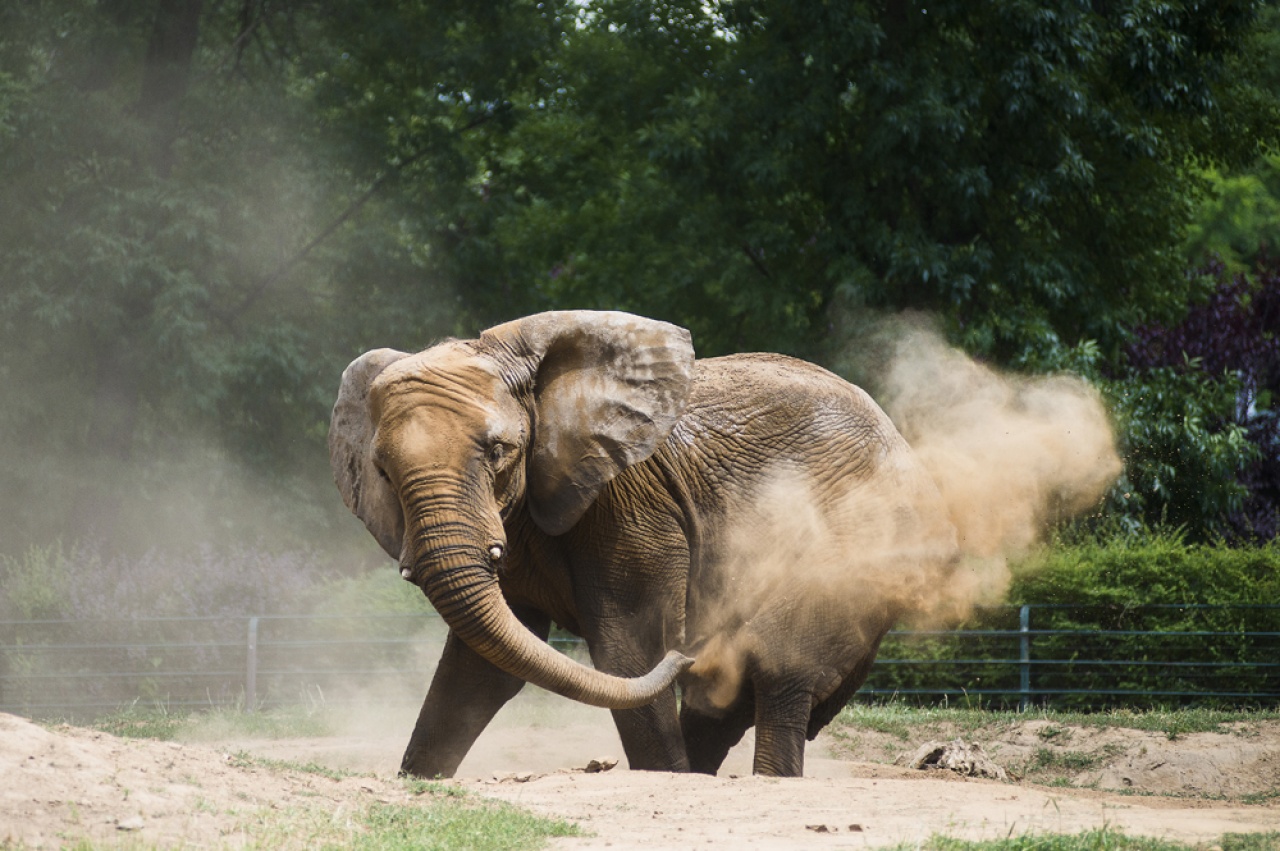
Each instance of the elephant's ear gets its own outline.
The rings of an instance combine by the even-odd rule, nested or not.
[[[331,464],[335,481],[346,505],[365,525],[384,550],[394,559],[400,559],[404,533],[404,519],[398,496],[373,463],[373,424],[369,413],[368,393],[372,380],[390,364],[407,355],[389,348],[370,351],[356,359],[344,370],[337,400],[333,408],[328,439]]]
[[[619,312],[564,311],[539,314],[499,326],[482,335],[482,342],[496,343],[526,360],[532,369],[534,420],[532,446],[528,461],[528,491],[531,516],[544,531],[557,536],[574,526],[607,483],[624,469],[649,457],[666,438],[684,410],[693,371],[694,353],[689,331],[671,324]]]

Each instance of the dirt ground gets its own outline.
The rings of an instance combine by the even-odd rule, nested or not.
[[[918,841],[936,833],[971,839],[1108,827],[1134,834],[1211,844],[1224,834],[1280,831],[1280,722],[1261,722],[1170,739],[1166,733],[1072,727],[1036,719],[970,731],[944,729],[880,732],[859,728],[823,735],[808,748],[805,778],[780,780],[750,776],[751,737],[733,751],[719,777],[630,772],[622,766],[592,774],[582,770],[591,759],[623,756],[608,713],[555,701],[519,701],[506,709],[463,764],[457,784],[472,792],[577,823],[586,836],[551,841],[558,849],[859,848]],[[353,712],[350,729],[322,739],[207,739],[180,743],[125,739],[74,727],[47,728],[0,714],[0,839],[51,849],[78,838],[159,846],[237,847],[258,840],[269,813],[295,806],[318,806],[337,820],[375,801],[409,803],[415,799],[393,775],[414,715],[406,709]],[[940,770],[921,771],[894,764],[929,739],[946,739],[958,734],[978,744],[1011,776],[1007,782],[969,778]],[[278,762],[319,765],[354,773],[340,776],[286,768]]]

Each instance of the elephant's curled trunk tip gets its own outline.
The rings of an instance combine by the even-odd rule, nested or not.
[[[660,663],[645,676],[636,681],[636,694],[648,696],[640,705],[650,702],[656,698],[657,694],[669,687],[676,678],[695,663],[695,659],[687,656],[675,650],[670,650]]]
[[[672,663],[678,673],[682,673],[696,663],[696,658],[686,656],[678,651],[672,650],[664,658],[663,663]]]

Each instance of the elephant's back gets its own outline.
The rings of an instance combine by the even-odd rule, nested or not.
[[[945,515],[937,488],[891,420],[866,392],[821,367],[796,359],[774,354],[744,354],[698,361],[687,407],[660,454],[667,462],[680,469],[694,503],[709,515],[738,512],[774,494],[778,482],[798,483],[808,502],[829,506],[843,514],[850,505],[858,504],[859,524],[876,515],[866,513],[867,500],[873,500],[887,514],[915,523],[925,516],[935,518]]]
[[[860,452],[877,443],[886,451],[905,450],[905,444],[889,418],[866,392],[820,366],[782,354],[752,353],[697,360],[687,408],[680,424],[705,439],[751,444],[761,442],[778,451],[791,444],[820,445],[830,441],[849,444],[850,452]]]

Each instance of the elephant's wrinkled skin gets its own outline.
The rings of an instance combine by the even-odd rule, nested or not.
[[[804,746],[864,682],[881,638],[901,611],[900,602],[862,581],[858,525],[915,529],[914,557],[948,562],[955,536],[939,512],[937,493],[886,416],[862,391],[814,365],[776,355],[740,355],[694,362],[689,334],[679,327],[626,314],[572,311],[541,314],[498,326],[475,340],[449,341],[413,355],[382,349],[364,354],[345,371],[330,431],[331,459],[343,498],[410,580],[421,587],[451,629],[445,649],[402,762],[402,771],[419,776],[451,776],[492,715],[527,682],[611,710],[633,769],[714,772],[748,727],[756,725],[756,773],[801,775]],[[761,505],[780,472],[804,485],[836,532],[832,545],[808,543],[773,583],[747,589],[752,548],[740,542],[769,511]],[[586,640],[596,670],[573,663],[544,643],[553,621]],[[840,565],[844,584],[810,583],[820,563]],[[889,491],[907,496],[862,517],[859,503]],[[673,680],[684,690],[679,712]],[[695,666],[676,650],[701,656]]]

